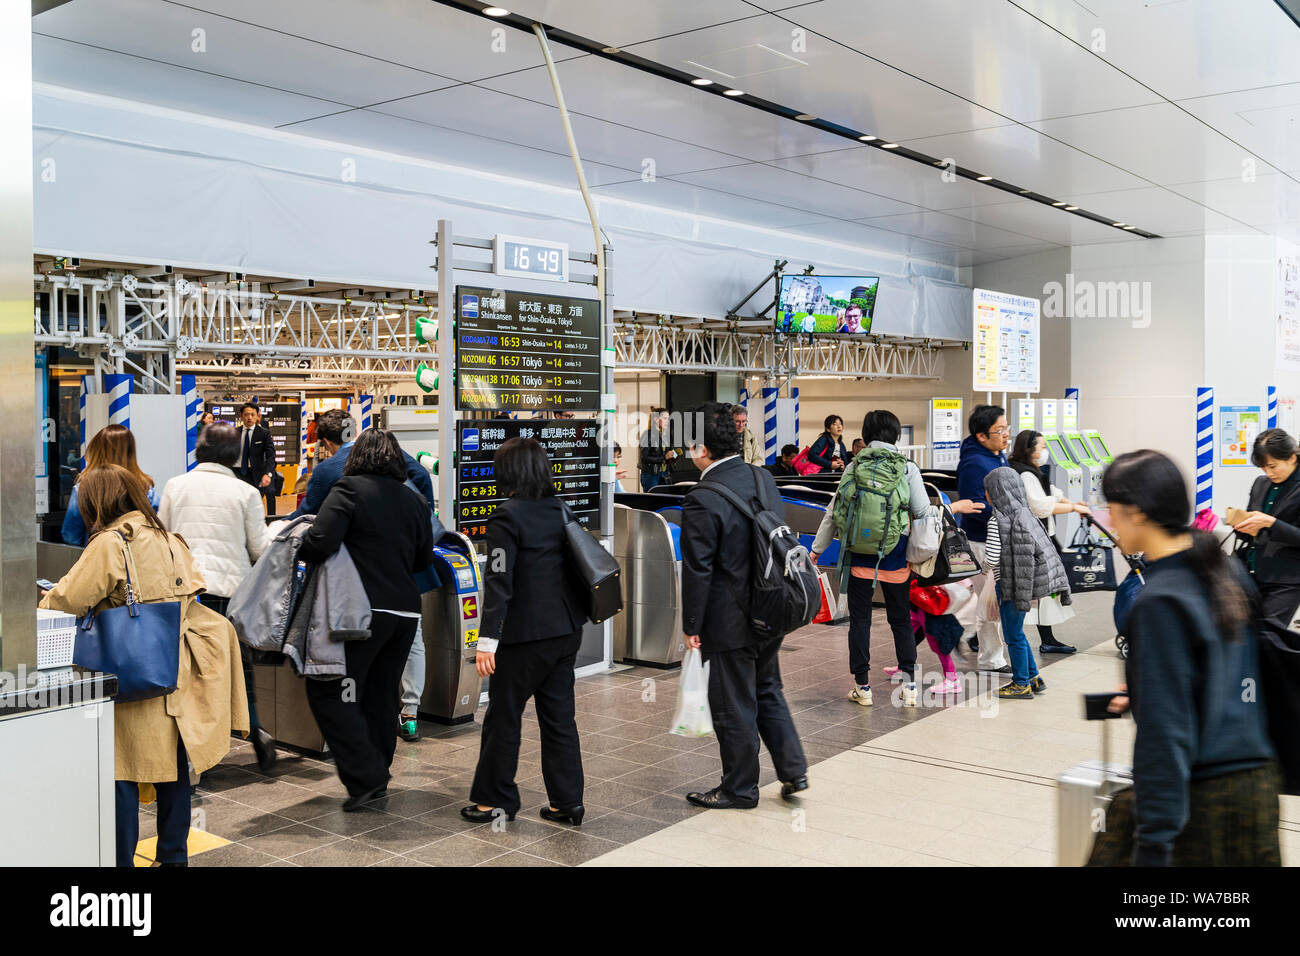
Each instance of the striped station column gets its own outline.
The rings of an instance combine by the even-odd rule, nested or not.
[[[196,447],[201,404],[194,375],[182,375],[180,381],[186,409],[186,436],[187,460],[186,471],[192,470],[197,466]]]
[[[300,461],[305,460],[307,439],[307,425],[308,421],[307,416],[307,402],[305,394],[300,394],[300,442],[299,451]]]
[[[1276,386],[1271,385],[1267,387],[1267,428],[1275,428],[1278,426],[1278,396]]]
[[[372,417],[373,395],[365,394],[360,395],[360,406],[361,430],[369,430],[372,426]]]
[[[1214,397],[1212,388],[1203,386],[1197,388],[1196,449],[1196,512],[1212,506],[1213,490],[1214,444]]]
[[[105,393],[109,396],[108,419],[108,424],[120,424],[129,429],[130,425],[129,408],[132,389],[132,376],[128,374],[104,374]]]
[[[85,471],[86,463],[84,458],[87,441],[87,412],[86,407],[87,395],[93,393],[94,381],[93,376],[80,376],[79,397],[79,425],[80,457],[80,469]]]
[[[778,388],[765,387],[760,391],[763,403],[764,435],[764,457],[767,464],[776,461],[778,451],[777,444],[777,402]]]
[[[799,387],[792,387],[791,392],[793,403],[794,437],[794,442],[798,443],[798,437],[800,433],[799,416]]]

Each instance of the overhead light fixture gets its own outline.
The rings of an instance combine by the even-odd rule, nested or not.
[[[1063,201],[1058,201],[1051,204],[1055,207],[1061,207],[1067,204]]]
[[[881,148],[886,149],[895,149],[899,147],[899,144],[895,143],[887,143],[883,144]]]
[[[509,11],[504,8],[495,6],[491,6],[483,9],[482,12],[486,16],[498,18],[509,15]]]
[[[1064,207],[1066,211],[1076,211],[1080,208],[1076,205],[1068,205]]]
[[[1133,225],[1126,225],[1122,228],[1126,231],[1134,230],[1137,228]]]
[[[804,113],[800,113],[794,117],[796,120],[806,122],[811,121],[816,119],[817,117],[811,114]]]
[[[1023,189],[1019,191],[1019,194],[1024,195],[1030,193],[1030,189]]]
[[[712,79],[702,78],[696,78],[691,80],[691,84],[702,87],[712,85],[713,83]]]
[[[608,54],[616,54],[621,52],[620,48],[612,46],[602,47],[602,52]]]
[[[977,181],[984,182],[990,181],[994,178],[989,175],[984,175],[977,177]]]
[[[878,137],[871,135],[863,135],[858,138],[864,142],[870,142],[875,141]]]
[[[737,89],[729,89],[724,91],[724,95],[731,97],[736,97],[744,95],[744,91]]]

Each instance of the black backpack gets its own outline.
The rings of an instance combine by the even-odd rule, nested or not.
[[[752,548],[749,613],[751,629],[765,640],[783,636],[810,623],[820,608],[821,594],[819,578],[808,551],[785,522],[784,516],[763,506],[756,511],[731,489],[715,481],[703,480],[690,490],[707,489],[719,494],[750,520],[752,529]],[[756,473],[755,480],[761,492],[761,478]],[[761,498],[755,497],[761,507]],[[762,471],[751,465],[755,472]]]

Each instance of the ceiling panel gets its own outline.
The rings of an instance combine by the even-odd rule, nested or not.
[[[461,86],[375,107],[375,111],[462,131],[570,155],[557,107],[514,97],[497,91],[476,86]],[[573,116],[574,137],[585,160],[617,166],[640,174],[651,159],[655,175],[663,176],[688,171],[729,166],[747,162],[742,158],[582,116]]]
[[[1097,55],[1171,100],[1300,81],[1300,31],[1272,0],[1101,0],[1016,0],[1022,6],[1091,50],[1097,42],[1103,46]]]
[[[923,79],[983,107],[1021,122],[1154,102],[1159,98],[1076,44],[1005,0],[825,0],[784,13],[790,20]]]
[[[872,226],[936,241],[974,248],[1026,245],[1039,238],[1009,231],[939,212],[921,212],[867,219],[863,221]]]
[[[1114,227],[1070,214],[1041,203],[1025,200],[1018,200],[1014,203],[975,207],[965,210],[948,210],[950,214],[1061,245],[1123,240],[1126,236]],[[1120,196],[1126,193],[1097,193],[1099,203],[1106,197]],[[1138,219],[1133,222],[1144,230],[1153,228],[1145,220]],[[1085,208],[1110,214],[1110,209],[1081,204]],[[1128,236],[1136,240],[1138,236]]]
[[[679,175],[673,178],[689,183],[765,201],[793,206],[815,215],[846,219],[857,219],[919,211],[915,206],[887,197],[830,183],[819,183],[811,186],[806,178],[788,170],[761,164],[752,165]]]
[[[1239,176],[1233,178],[1206,182],[1181,184],[1170,187],[1175,191],[1234,219],[1256,226],[1265,226],[1276,223],[1300,221],[1300,185],[1294,179],[1278,174],[1257,177],[1252,181],[1245,181]]]
[[[1113,216],[1115,221],[1121,221],[1163,235],[1171,235],[1200,230],[1206,231],[1235,228],[1239,231],[1250,231],[1245,225],[1224,214],[1201,205],[1192,199],[1166,188],[1148,187],[1109,193],[1082,194],[1063,197],[1087,209]]]
[[[33,80],[37,82],[84,90],[180,110],[198,111],[225,119],[265,126],[274,126],[341,109],[338,104],[131,57],[49,37],[35,36],[33,40]]]
[[[512,0],[506,5],[511,12],[527,15],[552,26],[589,39],[619,46],[698,29],[731,20],[761,15],[761,11],[743,0],[651,0],[647,2],[620,3],[609,0]]]
[[[602,58],[588,57],[557,65],[568,108],[574,112],[627,125],[711,149],[761,160],[814,153],[844,147],[844,138],[731,102],[724,97],[628,68]],[[534,69],[484,81],[481,85],[547,104],[554,100],[545,69]]]
[[[1005,124],[1008,120],[817,35],[793,37],[790,21],[772,16],[763,16],[633,46],[628,51],[669,66],[736,87],[763,98],[860,131],[896,140],[989,127]]]
[[[275,0],[190,0],[187,6],[260,25],[330,45],[466,81],[539,65],[544,62],[537,39],[511,29],[495,35],[502,25],[486,18],[425,0]],[[584,55],[564,45],[552,44],[552,57],[558,60]]]
[[[34,32],[235,79],[244,80],[286,91],[354,105],[362,105],[448,86],[455,81],[432,72],[390,63],[159,0],[97,0],[92,4],[77,1],[49,11],[33,23]]]
[[[1179,105],[1237,142],[1264,161],[1288,173],[1300,171],[1300,82],[1180,101]]]
[[[767,227],[782,228],[819,221],[806,211],[795,207],[768,203],[742,196],[729,194],[664,178],[651,182],[638,180],[617,182],[594,189],[596,195],[621,199],[714,218],[745,222]]]
[[[1171,104],[1158,104],[1124,110],[1058,119],[1032,124],[1053,137],[1086,150],[1157,184],[1203,181],[1240,175],[1245,152],[1222,135]],[[1268,164],[1256,160],[1257,174],[1265,174],[1274,171]]]

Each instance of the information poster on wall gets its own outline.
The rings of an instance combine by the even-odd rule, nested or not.
[[[999,391],[1035,393],[1040,390],[1040,303],[1038,299],[979,289],[973,289],[973,392]]]
[[[565,500],[574,515],[582,526],[593,526],[598,520],[601,487],[599,465],[598,422],[587,420],[566,419],[562,420],[512,421],[502,420],[457,422],[456,529],[470,538],[485,537],[487,520],[505,498],[496,484],[493,468],[494,455],[504,442],[513,437],[532,438],[541,443],[551,463],[553,484],[557,495]]]
[[[601,318],[599,301],[565,296],[460,286],[456,287],[456,405],[457,409],[523,411],[563,410],[593,412],[599,411],[601,376]]]
[[[1300,371],[1300,248],[1279,239],[1277,246],[1274,304],[1275,310],[1275,359],[1277,369],[1285,371]]]
[[[955,469],[960,452],[960,447],[963,436],[961,399],[933,399],[930,403],[929,437],[931,448],[931,458],[930,467],[938,469]]]
[[[1261,432],[1262,424],[1261,405],[1241,405],[1239,406],[1221,406],[1219,410],[1219,466],[1245,466],[1250,464],[1249,458],[1255,437]]]

